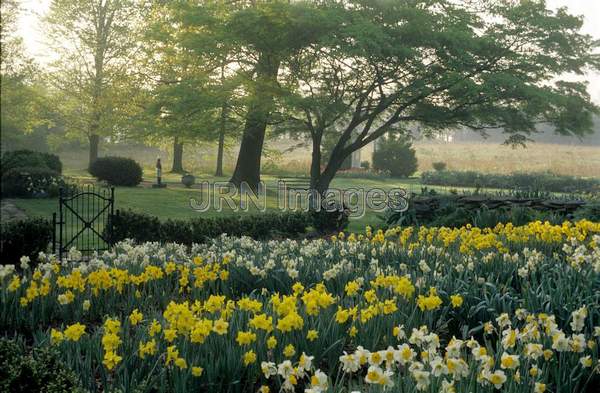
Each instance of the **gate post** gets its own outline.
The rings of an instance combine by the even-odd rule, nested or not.
[[[114,244],[113,228],[114,212],[114,190],[115,192],[114,186],[111,186],[110,191],[110,210],[108,226],[108,243],[109,247],[113,246]]]
[[[57,220],[57,216],[56,212],[53,212],[52,219],[52,254],[56,253],[56,232]]]
[[[61,186],[59,189],[59,214],[60,218],[59,225],[59,232],[58,257],[59,261],[62,260],[62,256],[63,234],[63,207],[62,209],[63,203],[63,189]]]

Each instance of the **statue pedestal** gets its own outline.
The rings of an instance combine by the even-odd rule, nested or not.
[[[164,183],[162,183],[161,171],[160,166],[160,160],[157,164],[157,182],[151,186],[153,187],[151,188],[166,188],[166,184]]]

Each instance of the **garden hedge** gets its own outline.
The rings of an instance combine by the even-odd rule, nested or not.
[[[171,242],[189,245],[193,243],[201,243],[225,233],[232,236],[248,236],[255,239],[284,238],[293,238],[305,233],[307,228],[313,224],[312,215],[301,212],[279,213],[268,213],[249,215],[223,216],[204,218],[195,218],[187,220],[181,220],[170,219],[162,222],[156,216],[128,211],[119,211],[112,220],[112,240],[116,242],[129,238],[138,242],[157,241],[166,243]]]
[[[1,337],[0,342],[0,391],[18,393],[40,392],[51,393],[73,393],[84,392],[74,371],[68,368],[61,360],[58,348],[54,346],[42,346],[31,349],[27,348],[23,341]]]
[[[6,172],[12,169],[24,167],[33,167],[49,169],[58,173],[58,174],[62,173],[62,164],[58,156],[53,154],[40,152],[29,150],[15,150],[6,152],[2,155],[1,162],[1,172],[2,176]]]
[[[1,193],[2,197],[30,198],[33,197],[53,197],[57,196],[61,187],[66,185],[60,174],[54,170],[44,167],[17,167],[8,170],[3,173],[1,180]]]
[[[0,264],[18,264],[19,260],[22,256],[28,256],[33,264],[37,261],[38,252],[46,252],[53,236],[53,226],[51,222],[47,220],[39,218],[30,218],[25,220],[13,221],[0,225]]]

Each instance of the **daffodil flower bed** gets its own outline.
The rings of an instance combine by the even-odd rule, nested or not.
[[[33,271],[25,257],[19,267],[5,266],[0,269],[1,327],[5,336],[21,335],[34,346],[50,345],[59,349],[63,361],[79,375],[83,387],[89,391],[240,392],[472,392],[476,391],[547,392],[593,391],[599,382],[598,342],[600,338],[600,223],[584,221],[557,226],[536,222],[520,227],[500,225],[495,228],[398,228],[373,233],[368,227],[363,235],[341,233],[329,239],[312,240],[258,241],[224,236],[191,249],[175,244],[121,242],[111,251],[84,261],[75,249],[62,261],[40,254],[41,263]]]

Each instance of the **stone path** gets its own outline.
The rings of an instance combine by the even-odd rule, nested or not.
[[[0,202],[0,212],[1,222],[8,222],[13,220],[17,220],[27,218],[27,215],[20,209],[9,199],[2,199]]]

